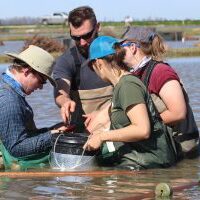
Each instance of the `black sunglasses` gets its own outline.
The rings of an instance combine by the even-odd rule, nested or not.
[[[47,83],[47,81],[39,72],[38,74],[40,83],[43,85]]]
[[[31,69],[32,73],[35,74],[36,74],[36,75],[39,79],[40,84],[44,85],[45,83],[46,85],[47,81],[45,77],[43,77],[45,76],[35,70]]]
[[[71,31],[70,30],[70,35],[72,39],[76,41],[80,41],[81,39],[86,40],[90,39],[93,35],[94,32],[96,28],[96,25],[91,31],[83,35],[79,36],[75,36],[71,35]]]

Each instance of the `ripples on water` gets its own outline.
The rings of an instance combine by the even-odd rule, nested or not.
[[[179,163],[175,166],[169,169],[160,169],[143,171],[140,173],[136,173],[129,176],[125,175],[120,176],[116,175],[100,177],[94,177],[90,176],[86,177],[72,176],[52,178],[19,179],[12,179],[6,178],[0,179],[0,199],[62,199],[114,199],[124,199],[132,196],[132,199],[144,199],[145,194],[154,191],[155,185],[161,182],[165,182],[169,183],[173,186],[190,183],[199,179],[200,173],[200,159],[195,159],[193,160],[185,160]],[[199,71],[200,61],[200,57],[198,58],[185,58],[171,59],[167,61],[175,68],[181,78],[188,93],[198,126],[200,128],[200,105],[199,101],[200,97],[199,89],[200,85],[200,75]],[[59,109],[55,106],[53,96],[53,89],[50,84],[47,84],[42,91],[37,91],[27,98],[34,110],[36,123],[38,127],[49,126],[60,121]],[[185,190],[175,192],[173,199],[184,200],[198,200],[200,193],[199,187],[194,186]],[[0,70],[4,70],[5,66],[0,68],[0,69]],[[138,195],[143,195],[143,197],[138,197]],[[148,199],[155,199],[149,197]]]

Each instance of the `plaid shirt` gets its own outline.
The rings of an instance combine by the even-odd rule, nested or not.
[[[20,84],[8,75],[5,72],[0,79],[0,134],[0,138],[5,147],[12,156],[17,157],[22,157],[30,155],[35,155],[39,154],[43,152],[48,152],[52,147],[52,137],[50,132],[47,128],[39,129],[36,128],[35,123],[33,119],[33,112],[31,107],[30,107],[25,99],[25,94],[22,90]]]

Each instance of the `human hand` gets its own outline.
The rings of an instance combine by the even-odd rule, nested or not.
[[[86,143],[84,144],[83,149],[89,151],[91,151],[99,149],[103,141],[102,141],[101,137],[101,133],[94,133],[96,134],[91,134],[88,139]]]
[[[75,131],[73,130],[77,127],[74,125],[66,125],[62,122],[60,123],[59,123],[51,127],[52,130],[51,131],[52,134],[57,133],[70,132]]]
[[[89,126],[89,123],[94,120],[94,119],[96,116],[98,112],[99,111],[94,111],[91,113],[82,115],[85,119],[84,126],[85,124],[85,127]]]
[[[60,114],[61,112],[61,116],[63,120],[63,121],[65,124],[69,124],[70,123],[71,113],[73,113],[75,110],[76,103],[70,99],[66,101],[61,107]]]
[[[109,115],[101,110],[99,111],[95,111],[89,114],[83,116],[86,117],[85,124],[84,122],[87,131],[89,132],[87,133],[94,133],[96,131],[101,131],[108,130],[110,126],[110,120]]]

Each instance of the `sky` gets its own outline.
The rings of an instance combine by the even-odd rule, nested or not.
[[[79,6],[87,5],[91,6],[94,10],[99,21],[123,21],[126,16],[131,16],[134,20],[153,19],[177,19],[181,20],[188,19],[200,19],[200,0],[0,0],[0,5],[1,9],[0,14],[0,19],[4,19],[16,17],[40,17],[44,15],[50,14],[54,12],[68,12],[73,9]]]

